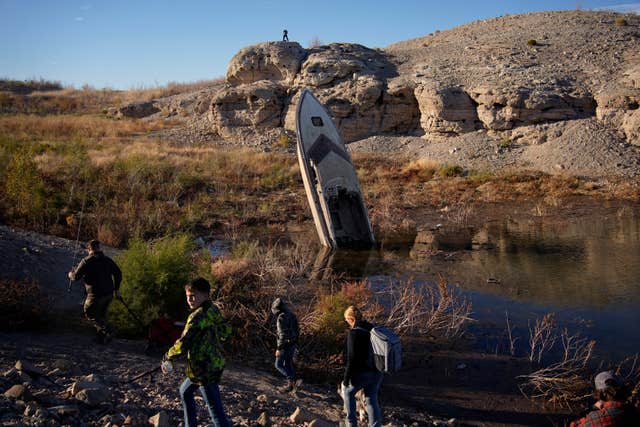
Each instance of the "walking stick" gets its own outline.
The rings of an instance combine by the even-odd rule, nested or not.
[[[125,384],[133,382],[138,380],[139,379],[152,374],[161,369],[161,366],[158,366],[150,370],[144,372],[140,374],[125,382]]]

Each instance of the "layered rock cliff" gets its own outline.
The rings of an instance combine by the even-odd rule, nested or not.
[[[393,45],[383,49],[371,49],[357,44],[337,43],[306,49],[295,42],[270,42],[244,48],[231,59],[226,75],[227,86],[212,95],[207,114],[213,130],[225,139],[240,141],[256,135],[278,135],[282,130],[295,131],[295,107],[301,88],[308,87],[328,107],[347,142],[375,135],[391,135],[454,136],[476,131],[503,132],[526,126],[594,117],[632,144],[640,144],[638,99],[640,95],[640,17],[613,13],[572,11],[538,13],[502,17],[481,21]]]

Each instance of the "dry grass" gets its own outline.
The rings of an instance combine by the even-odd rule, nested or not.
[[[119,138],[163,128],[168,124],[160,122],[152,123],[133,120],[112,120],[97,116],[78,116],[66,115],[50,116],[17,115],[0,117],[0,132],[6,137],[24,141],[51,140],[67,140],[79,137],[88,139],[109,138]]]

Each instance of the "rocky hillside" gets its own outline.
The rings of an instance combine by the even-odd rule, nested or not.
[[[418,155],[439,157],[433,153],[419,151],[425,142],[448,142],[446,151],[459,150],[470,140],[499,144],[503,148],[538,145],[557,140],[571,123],[572,140],[580,142],[595,134],[606,141],[605,153],[613,147],[628,148],[610,158],[603,156],[601,163],[613,163],[633,176],[640,167],[637,148],[640,144],[640,16],[605,12],[565,11],[506,16],[472,23],[392,45],[384,49],[371,49],[357,44],[337,43],[305,49],[296,42],[268,42],[244,48],[231,59],[227,70],[226,83],[211,90],[154,101],[159,115],[188,116],[189,126],[172,136],[182,141],[218,139],[231,144],[258,145],[273,142],[285,133],[295,131],[295,108],[301,88],[308,87],[329,108],[346,142],[351,142],[375,136],[366,146],[378,150],[386,144],[397,146],[410,145]],[[525,160],[517,158],[514,163],[538,167],[535,158],[555,157],[555,154],[525,153]],[[546,165],[554,169],[571,169],[572,158],[566,164]],[[576,173],[598,166],[587,162]],[[409,137],[408,141],[398,144],[392,137]],[[461,162],[474,163],[469,157]]]

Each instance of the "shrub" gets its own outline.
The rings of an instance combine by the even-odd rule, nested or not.
[[[445,165],[438,169],[437,174],[442,177],[453,177],[462,175],[464,171],[462,167],[458,165]]]
[[[618,26],[627,26],[628,24],[628,22],[623,18],[617,18],[615,21],[615,25]]]
[[[44,183],[39,174],[36,163],[33,159],[33,152],[31,148],[26,147],[18,150],[12,157],[7,166],[5,186],[6,195],[10,202],[16,214],[26,216],[35,216],[42,211],[44,204]]]
[[[537,41],[534,39],[530,39],[527,41],[527,45],[531,46],[535,46],[537,45]]]
[[[132,239],[129,248],[116,259],[123,273],[123,280],[120,291],[127,304],[140,320],[135,321],[121,304],[115,303],[110,306],[110,314],[116,327],[126,334],[137,334],[144,332],[143,327],[161,315],[165,315],[175,319],[185,319],[188,310],[185,302],[183,285],[192,277],[193,268],[192,255],[194,247],[190,238],[186,235],[181,235],[174,237],[166,237],[151,244],[139,239]]]

